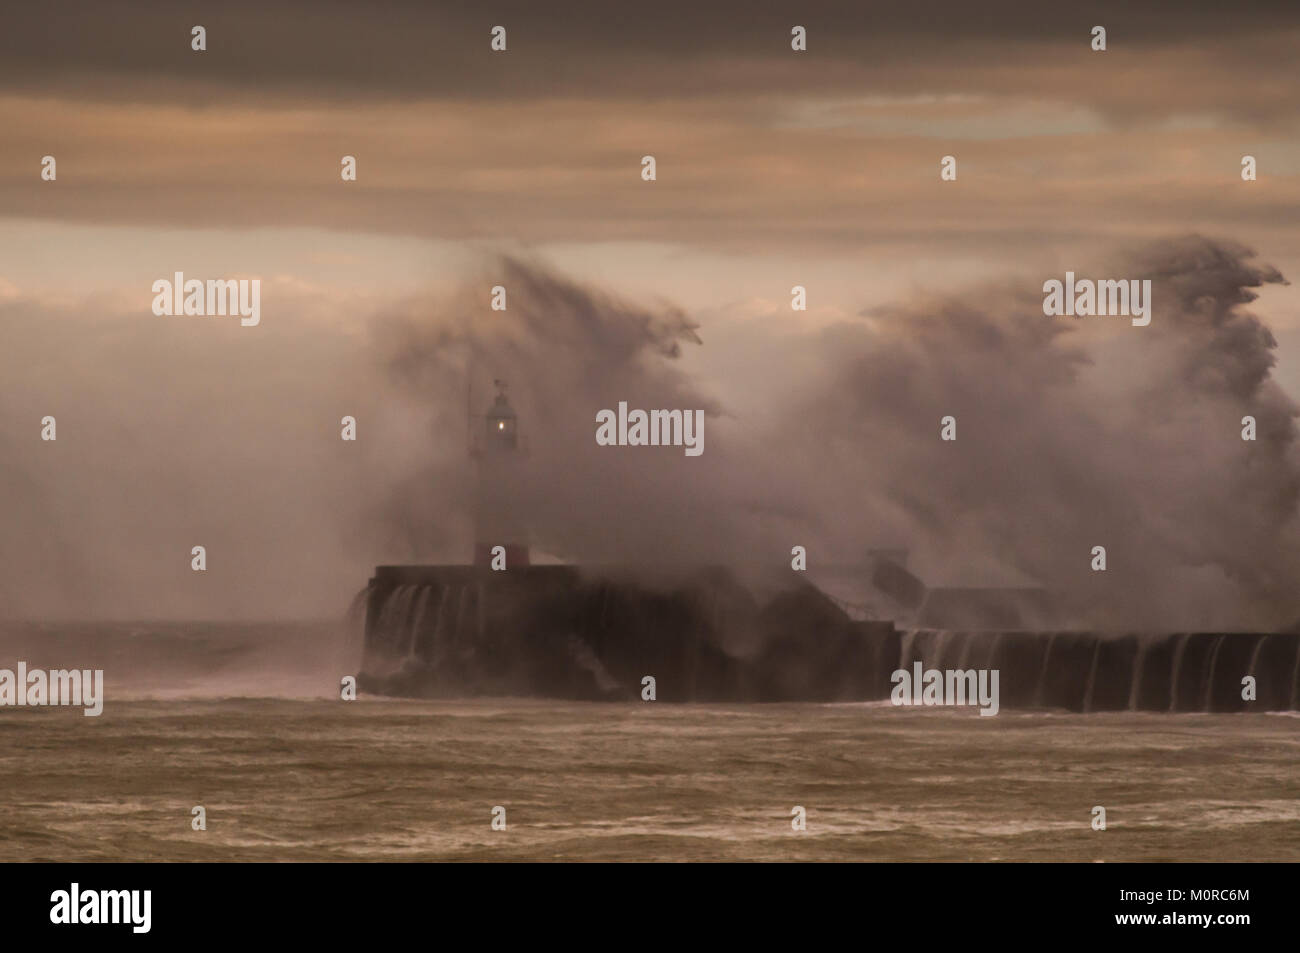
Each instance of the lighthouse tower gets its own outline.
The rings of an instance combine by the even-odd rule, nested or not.
[[[507,569],[530,565],[528,535],[523,512],[522,491],[524,487],[523,462],[524,454],[520,446],[517,415],[506,398],[504,381],[496,380],[497,394],[483,418],[483,426],[471,443],[471,454],[478,464],[475,511],[475,566],[487,567],[491,564],[493,547],[501,546],[505,549]]]

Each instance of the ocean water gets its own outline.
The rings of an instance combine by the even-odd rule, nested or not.
[[[1300,861],[1300,719],[1294,714],[1175,714],[1006,711],[987,719],[973,710],[898,708],[885,704],[700,705],[577,703],[519,699],[338,701],[338,679],[355,668],[355,637],[324,625],[109,625],[0,627],[0,667],[103,667],[106,697],[103,716],[87,719],[75,708],[0,708],[0,860],[178,861],[381,860],[839,860]],[[206,808],[207,831],[191,830],[193,806]],[[1107,831],[1092,830],[1092,808],[1107,810]],[[807,830],[791,830],[793,807],[806,810]],[[505,830],[490,827],[495,806],[505,807]]]

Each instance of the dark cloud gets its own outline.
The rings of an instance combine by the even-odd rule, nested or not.
[[[577,95],[656,100],[665,95],[761,95],[970,92],[1059,95],[1117,112],[1166,112],[1183,84],[1208,108],[1264,106],[1276,115],[1283,111],[1276,74],[1294,59],[1300,14],[1286,3],[1143,5],[1111,0],[1087,8],[1024,2],[910,4],[869,7],[849,2],[814,2],[782,7],[729,4],[496,3],[487,9],[464,4],[299,2],[269,4],[243,0],[215,5],[170,3],[74,3],[9,9],[0,36],[0,86],[36,95],[56,94],[214,105],[284,96],[299,99],[522,99]],[[1106,25],[1117,74],[1113,83],[1086,47],[1093,24]],[[809,28],[813,53],[802,59],[790,55],[789,32],[795,22]],[[489,30],[499,23],[509,30],[509,54],[495,57],[489,50]],[[188,31],[196,23],[208,29],[208,52],[191,52]],[[1218,88],[1200,81],[1208,74],[1232,79]],[[1168,50],[1181,54],[1177,65],[1159,59]],[[1081,69],[1095,75],[1094,83],[1079,83]]]

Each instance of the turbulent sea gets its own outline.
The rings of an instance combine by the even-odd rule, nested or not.
[[[1300,861],[1300,719],[1295,715],[1012,712],[981,718],[975,710],[898,708],[883,704],[696,705],[579,703],[516,699],[448,701],[338,700],[339,679],[355,671],[360,645],[337,626],[304,624],[92,624],[0,625],[0,668],[104,668],[104,714],[85,718],[80,708],[0,708],[0,860],[164,861],[423,860]],[[206,809],[207,831],[191,830],[191,808]],[[1105,806],[1107,830],[1092,830],[1093,806]],[[790,827],[795,806],[806,809],[807,830]],[[490,826],[497,805],[507,811],[504,831]]]

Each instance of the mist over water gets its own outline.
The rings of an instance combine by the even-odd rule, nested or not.
[[[467,562],[472,542],[473,470],[467,455],[467,412],[483,413],[497,379],[505,380],[528,449],[522,500],[536,548],[580,565],[729,565],[748,581],[788,577],[791,545],[807,546],[811,566],[860,563],[871,547],[907,548],[910,568],[930,585],[1045,586],[1078,628],[1278,631],[1300,623],[1296,403],[1273,381],[1275,338],[1250,305],[1257,289],[1282,277],[1234,243],[1185,236],[1072,266],[1079,275],[1152,275],[1153,323],[1134,329],[1125,318],[1045,318],[1039,274],[1019,274],[945,298],[905,300],[817,328],[774,319],[739,323],[722,312],[692,316],[666,303],[626,301],[613,289],[584,285],[533,259],[504,258],[467,277],[464,291],[403,300],[339,299],[270,280],[264,291],[265,321],[256,329],[205,326],[200,318],[142,323],[113,298],[86,309],[15,296],[0,300],[0,317],[13,332],[0,366],[19,398],[0,412],[6,532],[0,535],[0,616],[36,618],[305,618],[338,616],[377,563]],[[692,458],[670,447],[597,447],[595,414],[624,400],[633,408],[705,409],[705,454]],[[43,413],[59,417],[59,441],[31,448]],[[506,285],[509,310],[489,311],[486,288]],[[206,545],[209,571],[191,573],[188,551]],[[1107,546],[1108,572],[1089,571],[1092,546]],[[339,440],[342,415],[358,418],[358,441]],[[956,416],[958,440],[939,440],[940,418]],[[1257,418],[1259,440],[1240,440],[1242,416]],[[725,359],[743,335],[743,375]]]
[[[359,620],[336,620],[232,624],[219,622],[49,623],[0,622],[0,667],[13,668],[18,660],[26,661],[29,669],[102,669],[108,704],[145,700],[272,698],[288,700],[339,699],[341,676],[355,671],[361,652]]]

